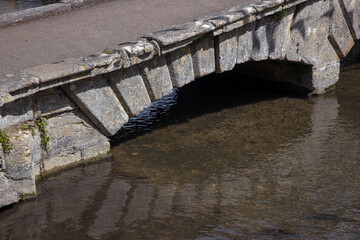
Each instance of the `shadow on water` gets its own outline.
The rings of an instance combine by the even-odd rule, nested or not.
[[[265,81],[247,76],[241,73],[235,68],[233,71],[220,74],[212,74],[197,80],[179,89],[175,89],[171,94],[163,98],[152,103],[151,107],[141,112],[139,116],[131,118],[129,122],[119,130],[119,131],[111,140],[112,145],[116,146],[121,143],[152,131],[158,129],[174,124],[179,124],[187,122],[191,119],[207,114],[213,113],[243,105],[249,105],[264,101],[267,101],[282,97],[297,98],[305,98],[298,95],[289,93],[288,89],[285,89],[283,84],[277,84],[273,82]]]

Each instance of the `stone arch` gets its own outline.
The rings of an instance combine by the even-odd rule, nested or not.
[[[8,181],[13,193],[12,198],[5,203],[0,203],[0,207],[17,201],[23,196],[35,193],[35,178],[43,169],[49,171],[106,154],[110,147],[106,136],[113,136],[128,120],[150,106],[151,102],[170,94],[174,88],[181,87],[203,76],[216,72],[230,71],[238,64],[243,64],[244,70],[280,81],[289,82],[306,90],[310,93],[323,93],[334,85],[338,79],[341,58],[347,55],[355,40],[360,39],[360,5],[358,0],[258,0],[248,4],[240,6],[215,14],[201,17],[189,23],[173,26],[163,30],[148,34],[133,43],[125,43],[109,48],[98,54],[78,59],[69,59],[56,63],[36,67],[0,77],[0,126],[11,134],[9,139],[15,142],[13,152],[5,156],[4,151],[0,150],[0,181]],[[49,147],[55,147],[56,151],[45,151],[41,148],[39,134],[33,135],[31,130],[36,129],[34,123],[37,118],[49,116],[49,134],[54,138]],[[12,174],[23,173],[25,168],[27,174],[21,174],[16,181],[11,180]],[[10,104],[15,109],[25,110],[12,113],[9,109]],[[6,189],[0,189],[0,193],[11,191]]]

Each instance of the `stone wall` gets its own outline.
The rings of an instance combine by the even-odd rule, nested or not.
[[[0,77],[0,123],[2,146],[0,153],[0,207],[16,202],[20,199],[36,193],[35,184],[36,177],[82,162],[106,156],[110,148],[107,137],[115,134],[128,120],[150,106],[151,102],[172,92],[173,88],[181,87],[198,78],[215,72],[219,73],[232,70],[237,64],[259,62],[263,64],[261,68],[245,64],[245,70],[257,74],[261,72],[275,80],[287,82],[306,90],[308,94],[322,93],[337,82],[340,65],[339,61],[349,52],[355,41],[360,36],[359,15],[360,2],[353,0],[258,0],[245,7],[235,7],[226,11],[199,18],[189,23],[173,26],[144,36],[133,43],[124,43],[104,50],[103,52],[79,59],[68,59],[61,62],[39,66]]]

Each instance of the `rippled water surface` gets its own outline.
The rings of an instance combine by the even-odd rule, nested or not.
[[[41,6],[46,5],[53,3],[59,2],[61,0],[0,0],[0,14],[11,13],[9,12],[14,12],[27,9]]]
[[[0,213],[0,239],[232,239],[360,239],[360,64],[343,69],[336,92],[316,98],[303,98],[285,94],[266,87],[261,89],[244,76],[227,74],[205,78],[176,91],[127,125],[113,143],[114,160],[75,168],[41,181],[38,185],[40,195],[35,199],[17,205]]]

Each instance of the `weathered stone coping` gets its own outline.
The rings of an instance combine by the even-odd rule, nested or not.
[[[215,36],[221,34],[250,23],[258,19],[283,10],[308,0],[284,0],[264,1],[258,0],[248,6],[244,7],[235,7],[225,11],[201,17],[192,22],[179,25],[172,26],[163,30],[151,33],[146,35],[135,42],[129,43],[122,43],[117,46],[106,49],[102,53],[98,53],[87,57],[76,59],[69,59],[56,63],[47,64],[28,69],[22,70],[16,73],[11,73],[0,77],[0,107],[4,104],[30,95],[40,91],[74,82],[101,74],[107,73],[134,65],[151,59],[156,55],[162,55],[187,45],[199,38],[207,34]],[[44,10],[65,6],[66,9],[88,3],[92,3],[97,0],[64,0],[63,3],[47,5],[39,8]],[[38,11],[34,9],[30,11]]]
[[[10,13],[2,14],[0,16],[0,28],[6,27],[12,25],[30,21],[39,18],[41,18],[63,13],[72,9],[77,8],[88,5],[92,5],[97,3],[107,1],[105,0],[62,0],[60,2],[43,6],[27,9]]]

